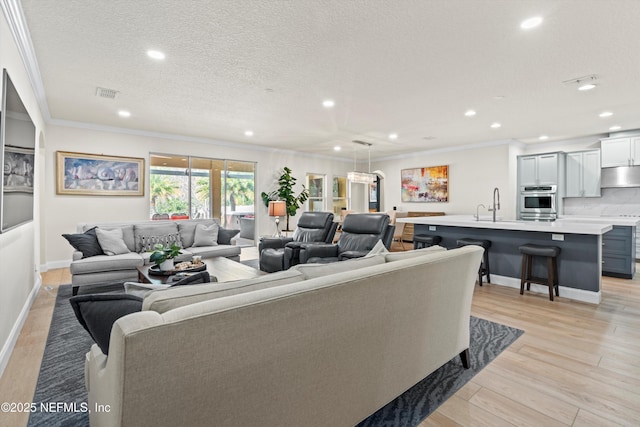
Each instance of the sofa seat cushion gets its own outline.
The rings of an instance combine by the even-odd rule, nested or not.
[[[71,274],[82,274],[100,272],[106,272],[116,270],[135,270],[137,266],[143,266],[143,259],[141,255],[136,253],[131,252],[129,253],[109,256],[107,255],[100,255],[71,262],[70,269]]]
[[[142,310],[148,310],[157,312],[161,314],[179,307],[223,297],[298,282],[304,280],[304,275],[297,271],[288,270],[251,279],[233,281],[208,284],[193,285],[185,287],[175,287],[163,290],[153,291],[145,296]]]
[[[316,264],[299,264],[289,269],[301,272],[304,275],[305,279],[311,279],[349,271],[386,263],[384,254],[379,254],[360,258],[356,258],[330,264],[325,263],[325,260],[330,259],[335,259],[337,262],[337,258],[318,258],[320,263]],[[308,261],[311,262],[313,258]]]
[[[97,272],[81,274],[72,274],[72,286],[77,287],[88,285],[98,285],[121,284],[128,281],[137,281],[139,277],[137,270],[133,269],[134,270],[115,270],[103,272]]]
[[[215,246],[191,247],[185,249],[184,252],[190,254],[189,256],[195,255],[199,255],[204,258],[217,257],[229,257],[233,256],[240,255],[241,251],[241,247],[230,245],[219,245]]]

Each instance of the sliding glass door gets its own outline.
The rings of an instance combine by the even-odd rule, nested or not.
[[[154,219],[203,218],[218,218],[221,224],[239,229],[239,218],[246,216],[251,218],[254,214],[255,163],[229,160],[164,154],[150,154],[150,217]]]

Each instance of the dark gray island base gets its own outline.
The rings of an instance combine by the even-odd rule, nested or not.
[[[562,234],[564,241],[552,240],[552,234],[558,233],[480,228],[471,228],[436,225],[429,225],[415,224],[415,234],[434,235],[441,236],[443,240],[440,245],[449,248],[456,248],[456,240],[463,238],[487,239],[491,241],[492,245],[489,251],[489,258],[492,281],[500,283],[501,276],[518,279],[518,287],[522,260],[518,247],[528,243],[557,246],[561,249],[558,259],[559,282],[561,287],[560,295],[562,296],[562,287],[578,289],[591,292],[599,292],[601,280],[601,239],[601,235]],[[533,275],[540,277],[546,277],[545,259],[534,259]],[[435,232],[429,229],[435,227]]]

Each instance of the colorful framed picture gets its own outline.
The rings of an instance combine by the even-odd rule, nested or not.
[[[6,145],[4,150],[3,169],[3,183],[2,192],[16,192],[33,193],[34,183],[34,173],[35,151],[32,149],[14,147]]]
[[[448,202],[448,166],[441,166],[405,169],[401,170],[401,193],[403,202]]]
[[[56,193],[62,195],[87,195],[110,196],[144,196],[144,178],[145,172],[144,159],[114,156],[57,151],[57,172]]]

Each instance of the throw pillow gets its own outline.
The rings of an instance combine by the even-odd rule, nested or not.
[[[104,253],[111,256],[130,252],[123,238],[123,231],[119,228],[115,228],[111,230],[108,230],[97,228],[96,231],[97,238]]]
[[[98,241],[96,233],[96,226],[82,233],[76,234],[63,234],[62,236],[78,251],[82,252],[82,258],[86,258],[98,255],[103,255],[103,251]]]
[[[105,355],[108,355],[109,349],[110,334],[114,322],[121,317],[142,310],[142,298],[136,296],[123,294],[100,294],[98,295],[84,295],[71,297],[69,301],[79,322],[85,329],[100,348]]]
[[[211,225],[207,226],[203,224],[198,224],[195,229],[194,240],[193,247],[214,246],[218,245],[218,225],[216,224]]]
[[[154,250],[155,245],[160,244],[166,247],[170,247],[174,244],[181,248],[182,248],[182,244],[181,237],[179,233],[174,233],[172,234],[163,235],[157,236],[153,236],[139,235],[139,241],[140,239],[139,246],[142,252],[146,252]]]
[[[378,241],[365,257],[367,257],[376,255],[381,254],[385,254],[389,253],[389,252],[382,242],[382,240],[378,240]]]
[[[231,245],[231,239],[241,231],[237,229],[226,229],[222,227],[219,227],[218,234],[218,243],[221,244],[227,245]]]

